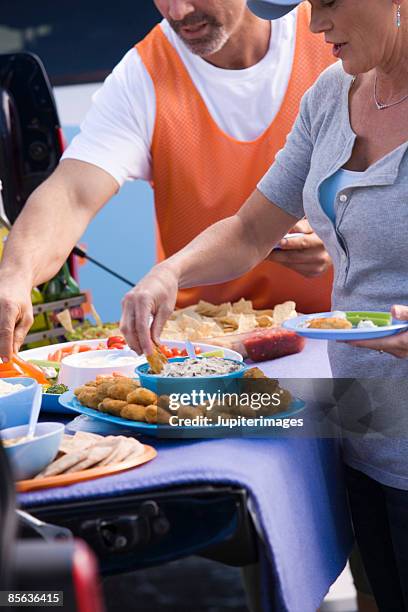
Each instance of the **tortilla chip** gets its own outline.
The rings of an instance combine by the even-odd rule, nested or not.
[[[275,306],[273,314],[273,319],[275,324],[278,325],[282,324],[285,321],[297,317],[296,306],[295,302],[291,301],[287,301],[282,304],[279,304]]]
[[[232,312],[238,314],[254,314],[254,311],[252,301],[243,299],[242,297],[238,302],[235,302],[232,306]]]
[[[256,316],[253,314],[240,314],[239,317],[237,333],[242,333],[246,332],[251,331],[256,328],[257,324]]]
[[[70,333],[74,333],[74,329],[72,324],[72,320],[69,309],[66,309],[55,315],[60,324],[63,326],[66,331]]]

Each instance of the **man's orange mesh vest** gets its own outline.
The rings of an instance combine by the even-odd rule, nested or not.
[[[159,258],[169,257],[183,247],[208,226],[223,218],[233,215],[243,204],[272,163],[277,152],[283,147],[297,115],[301,98],[323,70],[334,61],[329,47],[309,31],[309,10],[304,2],[298,9],[296,46],[292,72],[285,97],[276,118],[261,136],[250,142],[239,141],[225,134],[214,121],[178,54],[158,25],[136,47],[154,84],[156,99],[156,118],[151,153],[156,212],[159,230]],[[305,313],[329,310],[332,278],[331,272],[314,279],[307,279],[283,266],[270,262],[264,262],[241,278],[219,285],[196,288],[180,291],[178,305],[185,306],[195,303],[202,299],[216,303],[239,300],[242,296],[252,300],[256,308],[266,308],[290,299],[296,302],[298,310]]]

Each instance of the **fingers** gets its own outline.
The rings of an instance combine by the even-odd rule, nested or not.
[[[10,300],[4,299],[0,303],[0,357],[5,361],[11,360],[14,348],[14,334],[16,323],[22,316],[20,309],[17,304]]]
[[[18,353],[22,344],[23,344],[26,337],[33,323],[34,319],[32,311],[26,311],[23,315],[20,321],[18,321],[16,325],[14,330],[13,347],[13,353]]]
[[[391,313],[394,319],[401,321],[408,321],[408,306],[402,305],[393,305],[391,309]]]
[[[392,336],[371,340],[347,342],[349,344],[358,348],[364,348],[388,353],[399,359],[404,359],[408,357],[408,332],[404,332]]]
[[[309,249],[305,251],[274,251],[269,255],[268,260],[281,264],[293,270],[306,277],[311,278],[321,275],[331,266],[331,260],[327,252],[320,247],[312,249]]]
[[[286,251],[291,250],[303,250],[305,251],[316,248],[324,248],[323,243],[319,237],[314,233],[306,233],[302,236],[290,238],[284,238],[279,242],[279,246],[281,249]]]
[[[164,326],[166,322],[172,313],[172,309],[171,309],[165,304],[161,304],[158,308],[157,312],[154,318],[151,329],[151,335],[155,343],[160,343],[160,336]]]
[[[139,354],[151,354],[153,351],[153,344],[150,336],[149,321],[152,310],[150,296],[141,290],[137,293],[133,289],[131,292],[127,293],[122,301],[122,317],[120,323],[120,328],[129,346]]]
[[[166,321],[172,313],[176,303],[178,284],[178,278],[169,267],[158,265],[133,289],[126,294],[122,302],[122,316],[120,324],[120,328],[130,347],[140,354],[151,355],[154,349],[152,338],[158,343],[160,334]],[[153,317],[151,329],[150,323]]]

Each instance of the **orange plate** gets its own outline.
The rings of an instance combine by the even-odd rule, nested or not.
[[[148,445],[143,445],[145,450],[143,454],[131,461],[122,462],[116,465],[92,468],[68,474],[64,474],[42,478],[37,480],[33,479],[24,480],[16,482],[16,488],[18,492],[27,492],[47,488],[70,485],[83,481],[102,477],[137,467],[154,459],[157,455],[157,451],[152,447]]]

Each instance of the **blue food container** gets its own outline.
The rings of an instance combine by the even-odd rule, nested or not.
[[[233,372],[223,375],[218,375],[202,377],[182,377],[178,378],[168,377],[148,373],[150,366],[147,362],[135,368],[135,373],[139,378],[141,386],[154,392],[160,395],[168,395],[172,393],[190,393],[194,390],[198,391],[202,390],[206,393],[212,393],[220,390],[220,386],[225,390],[238,379],[242,378],[247,367],[244,363],[231,359],[222,359],[222,361],[230,362],[238,365],[239,369]],[[187,357],[169,359],[170,363],[182,362],[189,358]]]
[[[28,424],[35,391],[38,385],[37,381],[31,378],[19,377],[2,379],[6,383],[23,385],[24,389],[8,395],[0,397],[0,429],[3,429]]]
[[[62,438],[64,431],[64,425],[59,423],[50,423],[38,423],[35,430],[34,438],[13,446],[6,447],[5,450],[12,467],[13,473],[16,480],[23,480],[31,478],[43,470],[47,465],[53,461],[57,454]],[[1,431],[1,437],[6,440],[23,437],[27,435],[28,425],[10,428]]]

